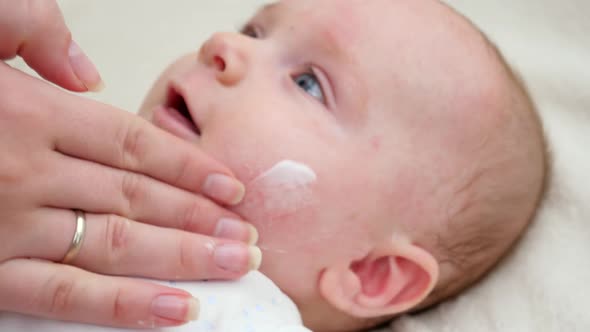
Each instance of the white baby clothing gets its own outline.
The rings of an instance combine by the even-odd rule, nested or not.
[[[170,286],[188,291],[200,301],[200,311],[198,320],[178,327],[155,329],[150,331],[176,332],[311,332],[302,323],[300,315],[294,303],[269,279],[259,272],[251,272],[239,280],[235,281],[168,282]],[[7,332],[105,332],[128,332],[134,330],[92,326],[76,323],[46,320],[12,313],[0,313],[0,332]],[[147,330],[135,330],[145,332]]]

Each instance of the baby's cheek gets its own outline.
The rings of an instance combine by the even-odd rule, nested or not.
[[[255,225],[260,233],[262,244],[278,243],[289,236],[291,244],[303,242],[298,235],[302,233],[302,229],[310,227],[313,222],[313,212],[318,204],[315,189],[317,177],[314,171],[306,165],[292,161],[285,160],[278,163],[267,171],[263,172],[246,184],[247,194],[242,204],[238,207],[237,211]]]
[[[250,186],[248,194],[245,204],[251,206],[264,214],[265,219],[274,220],[284,219],[288,217],[292,217],[299,211],[301,211],[311,206],[313,202],[313,186],[294,186],[287,184],[277,183],[275,184],[257,184]]]
[[[254,190],[247,194],[245,201],[238,207],[237,212],[256,227],[260,236],[258,245],[263,252],[266,262],[271,257],[283,259],[302,251],[308,252],[314,245],[316,239],[313,235],[317,226],[317,205],[311,200],[295,204],[284,199],[284,192],[262,191]]]

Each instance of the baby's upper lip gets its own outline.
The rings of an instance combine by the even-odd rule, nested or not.
[[[201,129],[199,126],[198,120],[195,113],[194,107],[191,107],[189,99],[185,97],[186,95],[184,89],[179,85],[173,82],[172,81],[169,85],[166,99],[165,103],[165,107],[173,108],[190,121],[194,125],[194,129],[199,136],[201,135]]]

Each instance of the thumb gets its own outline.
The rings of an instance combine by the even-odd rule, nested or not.
[[[6,0],[0,0],[0,51],[0,59],[8,59],[20,55],[27,64],[44,78],[64,88],[74,91],[96,91],[101,89],[102,85],[101,77],[95,67],[72,38],[57,4],[54,0],[24,0],[20,1]]]

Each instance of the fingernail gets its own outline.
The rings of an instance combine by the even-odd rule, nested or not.
[[[241,202],[245,194],[245,188],[240,182],[235,179],[225,175],[219,174],[212,174],[207,177],[203,186],[202,192],[210,197],[230,205],[235,205]]]
[[[251,245],[255,244],[258,240],[258,233],[256,229],[251,225],[245,222],[228,218],[223,218],[219,220],[214,232],[214,236],[217,237],[241,241],[245,241],[247,243]]]
[[[70,63],[75,74],[88,90],[95,92],[101,91],[104,87],[104,84],[95,66],[85,54],[75,41],[72,40],[68,52]]]
[[[162,318],[185,322],[197,320],[199,315],[199,304],[198,300],[192,297],[188,297],[173,295],[161,295],[153,300],[151,309],[153,314]]]
[[[253,226],[249,224],[247,224],[247,225],[249,229],[249,239],[248,244],[253,245],[257,244],[259,239],[259,234],[256,228]]]
[[[262,260],[262,253],[260,249],[258,247],[254,246],[250,246],[249,249],[249,271],[259,270]]]
[[[225,244],[216,248],[214,252],[214,260],[219,268],[233,272],[243,272],[245,268],[247,271],[258,270],[260,266],[262,258],[262,252],[258,247],[252,246],[248,246],[241,244]]]

